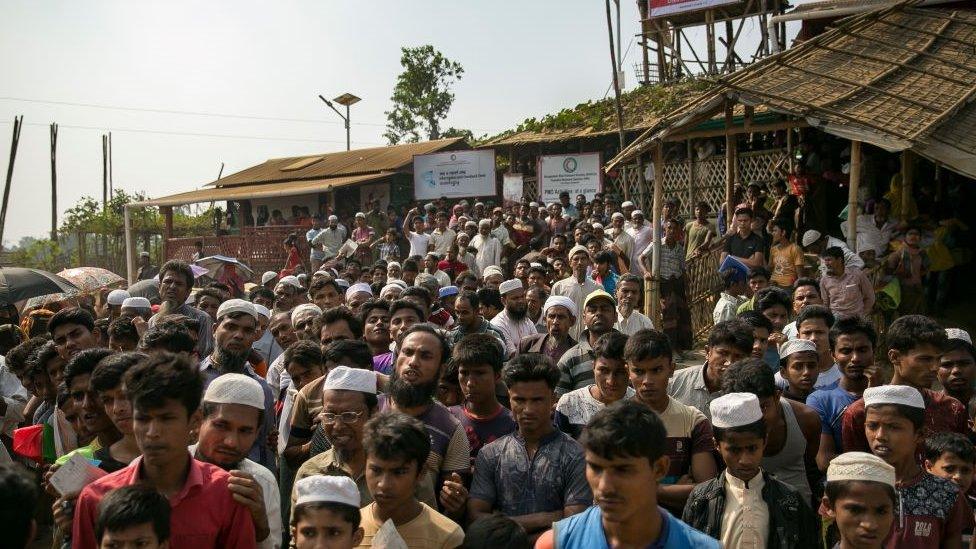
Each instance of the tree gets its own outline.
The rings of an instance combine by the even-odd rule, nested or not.
[[[388,119],[387,130],[383,135],[392,146],[402,142],[419,142],[421,131],[426,132],[429,140],[441,138],[440,123],[446,116],[454,100],[454,95],[449,89],[463,75],[463,68],[459,63],[448,59],[431,45],[426,45],[415,48],[403,47],[400,61],[404,71],[399,75],[392,95],[393,109],[385,113]]]

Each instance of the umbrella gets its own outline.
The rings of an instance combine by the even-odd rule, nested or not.
[[[239,273],[245,280],[252,279],[254,275],[252,270],[246,265],[235,258],[219,255],[215,255],[200,259],[195,262],[196,265],[206,268],[210,277],[216,279],[222,267],[227,264],[231,264],[236,266]]]
[[[126,281],[119,275],[106,269],[95,267],[80,267],[62,270],[58,275],[73,283],[77,288],[83,292],[94,292],[103,288],[123,285]]]
[[[84,293],[77,290],[68,290],[70,291],[43,295],[30,298],[26,301],[21,309],[23,311],[27,311],[39,308],[44,308],[51,304],[67,301]]]
[[[6,303],[11,304],[34,297],[50,294],[77,291],[75,285],[59,276],[43,270],[17,267],[0,268],[0,303]]]
[[[159,294],[158,281],[153,279],[147,279],[138,281],[128,287],[128,291],[131,297],[145,297],[151,301],[158,300]]]

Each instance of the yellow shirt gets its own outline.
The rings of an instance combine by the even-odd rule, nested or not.
[[[723,547],[734,547],[740,549],[761,549],[766,547],[769,529],[769,513],[768,508],[761,495],[764,483],[761,471],[752,479],[747,482],[731,475],[726,470],[724,474],[726,500],[723,514],[720,540]]]
[[[461,546],[464,540],[464,533],[459,525],[422,502],[422,512],[412,520],[396,527],[397,531],[409,549],[454,549]],[[366,549],[371,548],[374,537],[382,525],[375,514],[375,503],[371,503],[361,509],[361,525],[365,531],[363,540],[358,547]]]
[[[781,287],[790,287],[800,275],[800,270],[804,265],[804,260],[803,253],[796,244],[790,243],[786,245],[773,244],[770,248],[770,257],[771,277],[770,281],[774,284]]]

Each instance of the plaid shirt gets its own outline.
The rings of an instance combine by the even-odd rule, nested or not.
[[[676,242],[673,247],[668,247],[662,239],[660,250],[660,279],[666,279],[678,278],[684,275],[685,269],[685,259],[686,253],[685,249],[681,244]],[[653,242],[649,243],[641,254],[641,258],[651,258],[653,253]]]

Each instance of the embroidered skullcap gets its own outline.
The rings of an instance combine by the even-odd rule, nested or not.
[[[115,289],[110,292],[107,296],[107,304],[114,306],[121,306],[125,299],[129,298],[130,296],[129,292],[125,290],[121,289]]]
[[[372,394],[376,394],[377,390],[377,379],[374,371],[344,366],[337,366],[330,371],[323,386],[323,389],[348,390]]]
[[[505,275],[499,267],[494,265],[490,265],[484,269],[482,278],[485,280],[489,277],[494,275],[503,276]]]
[[[845,481],[867,481],[883,483],[894,488],[896,484],[896,473],[894,467],[887,463],[879,457],[869,453],[861,452],[846,452],[839,455],[829,462],[826,477],[826,482]]]
[[[578,309],[574,301],[568,297],[556,295],[549,296],[544,303],[542,310],[543,318],[545,316],[550,308],[556,306],[561,306],[566,308],[570,315],[575,318],[578,317]]]
[[[345,297],[347,301],[354,295],[358,293],[366,293],[372,296],[372,290],[369,284],[363,282],[359,282],[350,286],[345,293]]]
[[[812,341],[804,339],[792,339],[785,342],[779,346],[778,353],[781,359],[787,357],[792,354],[800,352],[811,352],[816,353],[818,352],[816,343]]]
[[[267,319],[270,319],[271,314],[270,310],[266,307],[260,304],[254,303],[253,305],[258,315],[262,316]]]
[[[395,266],[397,269],[402,268],[400,263],[396,261],[390,261],[387,266],[387,270]]]
[[[336,278],[335,281],[336,283],[339,288],[344,290],[349,288],[350,286],[350,282],[344,279],[340,278]]]
[[[812,229],[805,232],[802,237],[802,245],[805,247],[809,246],[819,240],[822,236],[820,232]]]
[[[299,279],[295,276],[290,275],[281,278],[276,285],[276,289],[281,286],[290,286],[299,289],[303,288]]]
[[[262,274],[261,281],[262,285],[266,284],[271,281],[276,279],[278,275],[275,271],[267,271]]]
[[[151,303],[149,299],[144,297],[130,297],[125,299],[122,303],[122,308],[128,308],[147,309],[151,308]]]
[[[265,401],[263,389],[257,381],[248,375],[236,373],[227,373],[219,376],[210,383],[203,397],[203,401],[211,403],[224,404],[240,404],[261,410],[265,410]]]
[[[615,212],[611,215],[611,219],[614,219],[619,218],[623,219],[625,218],[622,212]]]
[[[644,212],[643,214],[642,210],[637,209],[632,212],[631,217],[632,218],[639,215],[639,216],[644,217]]]
[[[884,386],[870,387],[864,390],[863,397],[865,406],[892,404],[903,405],[916,408],[925,409],[925,404],[921,393],[914,387],[899,385],[882,385]]]
[[[478,226],[478,224],[473,221],[470,220],[465,222],[465,228],[470,227],[477,228]]]
[[[595,223],[591,225],[594,230],[597,229],[604,229],[604,226],[600,223]]]
[[[252,303],[242,299],[231,299],[221,303],[217,311],[216,318],[218,321],[224,316],[236,313],[244,313],[249,315],[257,321],[257,311]]]
[[[578,253],[582,253],[589,254],[588,250],[584,246],[577,244],[571,248],[567,257],[571,258]]]
[[[972,340],[968,332],[964,330],[957,328],[946,328],[945,331],[948,339],[953,340],[960,340],[972,345]]]
[[[478,226],[490,226],[491,224],[491,220],[486,218],[482,219],[478,222]]]
[[[313,303],[304,303],[296,306],[292,311],[290,316],[293,326],[300,317],[310,314],[317,315],[322,313],[321,308]]]
[[[621,208],[633,207],[635,206],[633,202],[631,201],[626,201],[621,204]]]
[[[366,215],[362,212],[358,212],[355,214],[355,218],[358,218],[365,219]]]
[[[537,208],[539,207],[539,203],[534,201],[529,203],[529,207],[533,208]]]
[[[725,429],[749,425],[758,421],[763,417],[758,397],[751,393],[728,393],[713,400],[710,404],[713,427]]]
[[[295,506],[307,503],[337,503],[357,508],[361,507],[360,493],[355,482],[351,478],[341,475],[314,475],[297,480],[294,486],[296,497]]]
[[[328,220],[329,221],[337,221],[339,220],[337,216],[335,215],[329,215]]]
[[[519,279],[511,279],[503,282],[499,285],[499,293],[504,296],[506,294],[510,292],[524,288],[522,281]]]

